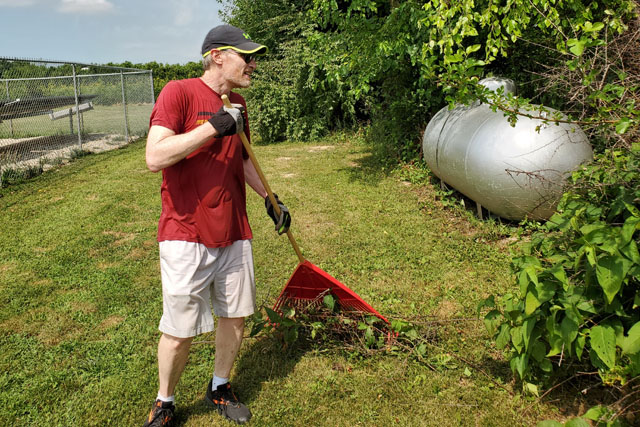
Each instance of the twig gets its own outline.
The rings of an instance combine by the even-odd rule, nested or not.
[[[574,124],[579,125],[591,125],[610,124],[617,123],[617,120],[586,121],[577,121],[560,119],[545,117],[541,115],[534,115],[526,113],[523,113],[518,110],[511,109],[499,104],[488,102],[488,105],[494,106],[504,112],[511,113],[532,119],[536,119],[541,120],[545,122],[562,123]]]
[[[550,393],[557,388],[574,379],[580,376],[592,375],[596,375],[599,373],[595,372],[596,373],[577,373],[571,377],[568,378],[550,388],[537,399],[526,408],[523,412],[526,414],[533,406],[537,404],[545,397]]]

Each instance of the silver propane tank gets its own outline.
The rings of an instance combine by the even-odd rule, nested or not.
[[[469,106],[458,106],[451,110],[446,107],[440,110],[430,121],[424,133],[423,144],[424,159],[435,175],[444,182],[496,215],[510,220],[533,219],[548,219],[553,213],[563,189],[567,175],[581,164],[593,159],[593,152],[586,135],[576,124],[554,123],[544,124],[543,120],[520,117],[513,127],[501,111],[493,112],[488,105],[477,102]],[[492,90],[502,87],[506,93],[515,93],[515,83],[509,79],[489,78],[479,83]],[[549,109],[552,115],[555,110]]]

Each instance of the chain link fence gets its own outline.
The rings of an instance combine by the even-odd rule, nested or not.
[[[26,60],[0,57],[0,187],[5,183],[35,175],[68,159],[90,152],[98,152],[117,148],[145,135],[148,130],[148,122],[154,103],[153,79],[151,70],[146,70],[87,64],[38,60]]]

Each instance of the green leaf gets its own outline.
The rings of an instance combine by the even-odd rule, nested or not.
[[[580,360],[584,351],[584,348],[586,344],[586,335],[582,334],[579,334],[574,342],[574,344],[575,352],[578,359]]]
[[[592,32],[596,32],[600,31],[604,28],[604,24],[602,22],[598,22],[594,23],[591,25],[592,24],[588,22],[586,23],[585,24],[585,28],[586,26],[586,24],[590,24],[587,29],[586,27],[585,30],[585,31]]]
[[[554,420],[545,420],[540,422],[535,426],[538,427],[563,427],[563,424]]]
[[[625,272],[625,264],[622,257],[609,255],[601,258],[597,261],[596,268],[596,277],[605,294],[608,303],[610,304],[620,289],[625,275],[628,270],[628,267]]]
[[[568,285],[568,279],[566,275],[565,271],[561,264],[556,264],[549,270],[558,281],[564,286]]]
[[[533,292],[529,292],[526,294],[525,303],[525,314],[527,315],[531,315],[541,304],[541,303],[534,294]]]
[[[578,417],[570,420],[565,423],[565,427],[590,427],[590,424],[585,420],[582,418]]]
[[[335,307],[335,298],[331,295],[325,295],[325,297],[323,299],[323,303],[330,311],[334,311]]]
[[[502,321],[502,314],[497,310],[492,310],[484,316],[484,323],[487,330],[492,336],[497,330],[498,326]]]
[[[535,267],[530,265],[525,268],[525,271],[530,280],[537,286],[538,284],[538,278],[537,274],[536,269]]]
[[[547,354],[548,357],[553,356],[558,354],[562,351],[563,341],[562,335],[558,328],[555,320],[555,316],[549,316],[546,321],[546,328],[548,332],[547,337],[550,346],[550,350]]]
[[[606,366],[612,369],[615,367],[616,360],[615,332],[613,328],[609,326],[602,326],[598,325],[591,328],[590,331],[590,341],[591,347]]]
[[[531,356],[535,361],[540,362],[544,359],[546,351],[546,349],[545,345],[541,341],[537,340],[532,344]]]
[[[527,393],[531,395],[535,395],[535,396],[539,397],[539,393],[538,388],[535,384],[526,382],[524,385],[524,388]]]
[[[514,347],[519,353],[523,350],[524,346],[522,330],[522,326],[518,326],[511,329],[510,332],[511,337],[511,341]]]
[[[290,344],[294,343],[298,338],[298,328],[292,328],[294,327],[285,329],[284,334],[284,339],[285,343]]]
[[[260,333],[264,328],[267,322],[263,321],[256,321],[252,326],[250,333],[250,337],[254,337]]]
[[[532,318],[525,320],[522,327],[522,336],[524,343],[525,347],[525,351],[529,349],[529,344],[531,339],[531,335],[536,323],[536,320]]]
[[[469,54],[478,51],[481,47],[481,45],[479,44],[474,44],[476,45],[468,46],[466,49],[466,54]]]
[[[606,409],[599,405],[588,409],[583,416],[583,417],[594,421],[598,421],[604,415],[606,415]]]
[[[624,134],[627,130],[629,127],[631,123],[630,119],[628,117],[624,117],[616,124],[615,128],[617,133],[620,134]]]
[[[368,327],[365,332],[365,341],[367,346],[370,347],[375,343],[375,337],[371,327]]]
[[[640,253],[637,246],[636,242],[632,239],[627,245],[620,249],[620,253],[621,253],[625,256],[631,261],[637,264],[640,264]]]
[[[638,353],[640,350],[640,322],[637,322],[632,326],[627,335],[622,340],[621,346],[623,353],[630,355]]]
[[[517,355],[510,360],[510,366],[513,372],[518,372],[520,378],[524,378],[524,374],[528,366],[528,360],[529,356],[525,353]]]
[[[586,43],[586,41],[582,40],[573,39],[569,39],[567,43],[569,47],[569,49],[573,54],[577,56],[581,56],[584,51]]]
[[[565,316],[561,323],[560,328],[564,342],[567,347],[575,340],[578,334],[578,324],[568,316]]]
[[[627,242],[632,241],[634,232],[640,228],[640,219],[636,216],[631,216],[626,219],[624,224],[622,228],[621,234],[622,242],[623,244]]]
[[[538,300],[542,303],[549,301],[555,294],[556,288],[555,284],[548,281],[544,281],[537,284],[533,292],[535,292]]]
[[[278,323],[278,324],[282,322],[282,317],[275,311],[268,307],[265,307],[265,310],[269,319],[269,322],[274,323]]]
[[[498,349],[502,349],[506,347],[507,344],[509,344],[511,336],[510,335],[510,329],[509,325],[505,324],[501,324],[500,331],[496,339],[496,345]]]
[[[553,370],[553,366],[549,359],[545,358],[539,362],[539,368],[544,372],[551,373]]]

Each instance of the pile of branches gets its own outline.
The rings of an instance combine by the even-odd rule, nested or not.
[[[415,353],[418,357],[426,355],[426,343],[437,341],[436,326],[427,324],[417,326],[402,320],[394,320],[387,322],[373,314],[354,310],[344,306],[328,290],[312,300],[285,300],[278,311],[265,306],[253,316],[250,336],[254,337],[261,334],[277,339],[285,349],[295,343],[302,344],[320,343],[324,346],[337,346],[346,351],[367,354],[378,352],[403,351],[406,355]]]

